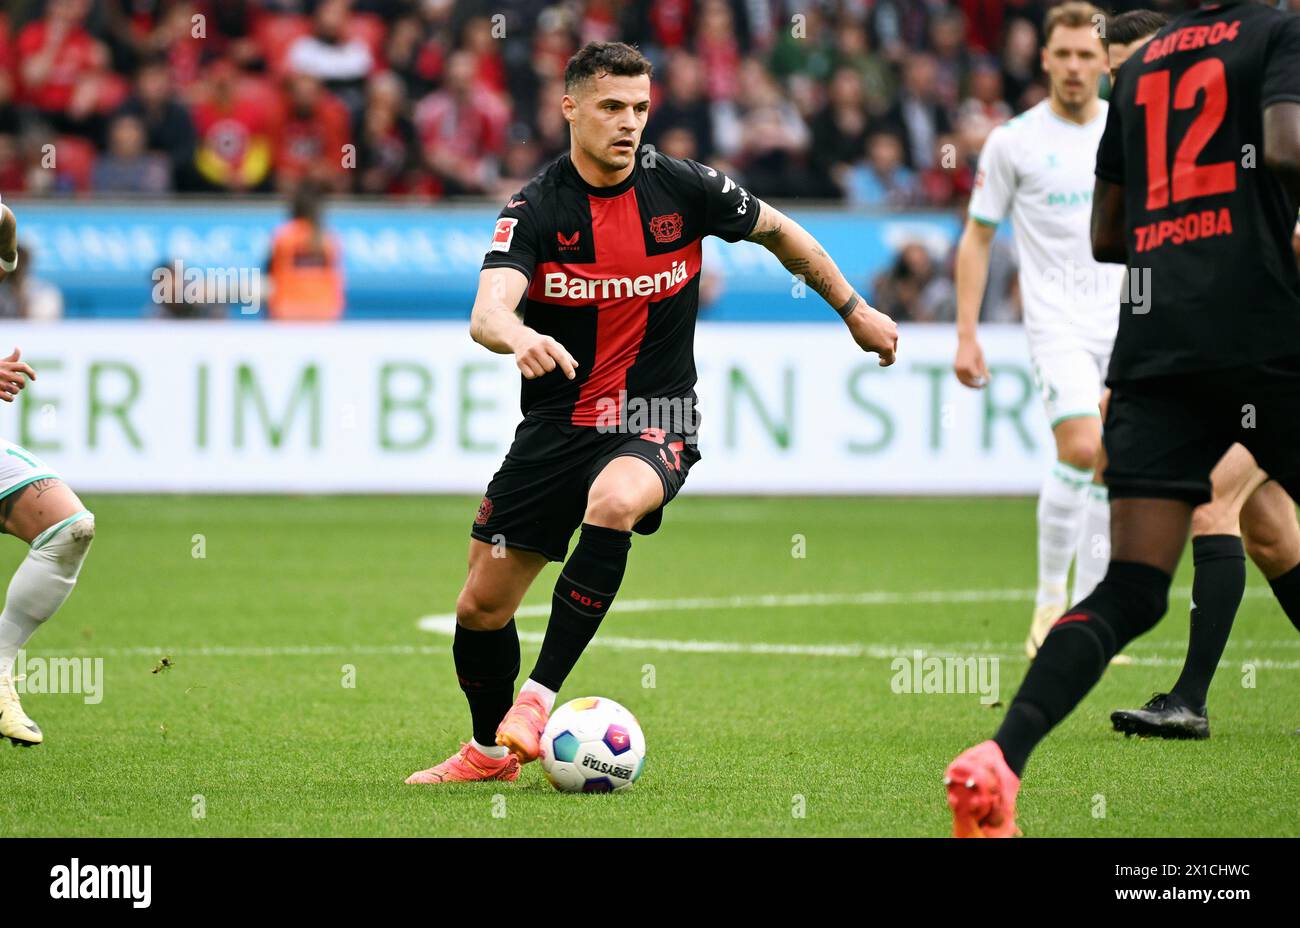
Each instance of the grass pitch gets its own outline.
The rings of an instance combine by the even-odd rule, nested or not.
[[[29,658],[102,657],[102,702],[85,704],[85,694],[28,694],[23,702],[49,739],[37,749],[0,748],[0,835],[944,835],[950,826],[939,778],[953,754],[993,733],[1027,666],[1021,650],[1034,574],[1034,516],[1032,500],[696,498],[687,494],[673,503],[659,535],[636,538],[620,598],[560,697],[610,695],[637,713],[649,741],[645,773],[628,793],[605,796],[561,796],[531,764],[517,783],[408,788],[403,777],[446,757],[469,733],[466,706],[452,672],[449,636],[416,627],[420,617],[450,613],[464,574],[465,539],[478,499],[439,497],[373,498],[85,497],[97,516],[98,536],[76,593],[30,644]],[[1213,739],[1203,743],[1140,741],[1112,733],[1107,715],[1172,685],[1185,652],[1190,558],[1185,558],[1167,619],[1129,649],[1137,664],[1115,668],[1031,759],[1021,795],[1021,825],[1029,836],[1300,835],[1300,639],[1252,567],[1249,588],[1210,699]],[[894,657],[998,657],[1001,705],[985,706],[975,694],[896,694]],[[543,572],[521,615],[525,674],[535,656],[557,567]],[[0,539],[0,570],[6,578],[26,549]]]

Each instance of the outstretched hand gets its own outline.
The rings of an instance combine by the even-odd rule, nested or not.
[[[35,371],[27,363],[20,361],[20,351],[16,346],[10,355],[0,361],[0,399],[6,402],[11,402],[26,385],[26,379],[35,380],[36,376]]]

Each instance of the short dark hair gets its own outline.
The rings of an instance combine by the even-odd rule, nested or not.
[[[1110,17],[1106,23],[1104,40],[1106,45],[1114,44],[1127,45],[1154,34],[1170,21],[1168,15],[1152,10],[1138,9]]]
[[[311,180],[303,179],[292,192],[290,207],[290,214],[293,219],[306,219],[318,224],[320,219],[321,203],[326,191],[320,183]]]
[[[1068,1],[1052,8],[1048,13],[1044,22],[1044,44],[1049,43],[1054,31],[1058,26],[1066,28],[1077,28],[1092,26],[1104,20],[1104,13],[1094,5],[1083,0],[1066,0]]]
[[[618,76],[651,76],[653,69],[651,62],[635,47],[621,42],[590,42],[570,58],[565,69],[565,91],[570,94],[580,83],[602,74]]]

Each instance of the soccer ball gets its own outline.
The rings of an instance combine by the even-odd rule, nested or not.
[[[646,748],[644,736],[636,718],[618,702],[602,697],[583,697],[567,702],[553,713],[542,735],[540,759],[545,775],[555,788],[563,792],[608,792],[624,790],[632,785],[642,772]]]

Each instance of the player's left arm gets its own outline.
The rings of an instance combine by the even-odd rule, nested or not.
[[[796,222],[760,199],[758,218],[747,239],[763,246],[778,258],[790,273],[799,277],[831,306],[844,320],[857,344],[865,351],[878,353],[881,367],[892,365],[895,360],[898,338],[897,325],[890,317],[873,308],[858,294],[816,239]]]
[[[11,209],[7,206],[0,204],[0,280],[3,280],[14,267],[14,263],[17,259],[17,227],[16,218]],[[6,264],[9,270],[4,269]]]
[[[1098,177],[1095,182],[1091,219],[1091,240],[1093,257],[1097,262],[1127,264],[1126,228],[1123,186]]]

